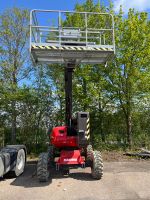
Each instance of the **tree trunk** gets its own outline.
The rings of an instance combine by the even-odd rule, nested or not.
[[[15,108],[16,104],[15,101],[12,101],[12,126],[11,139],[11,144],[16,144],[16,106]]]
[[[106,140],[105,135],[103,129],[103,112],[104,111],[100,110],[100,117],[99,115],[100,121],[99,120],[100,124],[100,132],[102,140],[104,143]]]
[[[99,92],[99,117],[100,121],[99,119],[100,129],[100,133],[102,141],[105,142],[106,140],[105,134],[103,130],[103,109],[102,104],[101,95]]]
[[[16,110],[16,101],[14,100],[13,99],[11,104],[12,110],[12,127],[11,142],[12,144],[16,144],[16,116],[17,118]],[[16,93],[17,81],[16,74],[17,66],[17,62],[15,59],[14,63],[14,67],[12,75],[12,84],[13,86],[12,91],[14,95]]]
[[[131,115],[129,114],[126,119],[127,133],[127,141],[130,149],[132,146],[132,122]]]
[[[0,128],[0,148],[3,147],[4,147],[5,143],[5,139],[4,128]]]

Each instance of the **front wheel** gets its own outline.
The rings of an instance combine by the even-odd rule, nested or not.
[[[48,180],[49,175],[48,166],[48,153],[42,153],[39,155],[39,159],[37,165],[37,176],[40,182],[47,182]]]
[[[91,166],[91,170],[92,176],[93,178],[98,180],[102,178],[103,174],[103,163],[101,155],[102,154],[98,151],[93,151],[91,154],[91,159],[92,163]]]
[[[54,147],[50,145],[48,148],[48,165],[49,167],[53,167],[54,163]]]

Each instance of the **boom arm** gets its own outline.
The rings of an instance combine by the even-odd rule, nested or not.
[[[66,67],[65,68],[65,98],[66,110],[65,115],[66,115],[65,117],[66,125],[70,127],[71,127],[72,113],[72,74],[74,70],[75,66],[75,63],[68,63]]]

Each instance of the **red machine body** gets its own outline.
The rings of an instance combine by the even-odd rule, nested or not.
[[[58,166],[63,165],[84,165],[85,161],[85,158],[81,156],[81,150],[78,146],[78,136],[72,136],[67,134],[69,128],[66,126],[59,126],[61,127],[56,127],[52,129],[52,132],[50,138],[52,146],[53,144],[56,148],[60,149],[60,153],[59,157],[56,162],[57,167]],[[70,134],[73,134],[73,130],[75,133],[75,130],[73,129],[71,129],[69,130]],[[71,149],[68,149],[69,147]],[[66,147],[67,149],[65,149]]]
[[[66,150],[62,150],[60,155],[60,159],[59,157],[57,164],[62,165],[76,165],[80,164],[80,165],[84,164],[84,159],[81,155],[81,150],[72,150],[68,151]]]
[[[77,136],[68,136],[67,133],[67,126],[59,126],[61,127],[56,127],[52,129],[52,132],[50,137],[51,143],[52,144],[56,147],[58,148],[69,147],[78,147],[78,140]]]

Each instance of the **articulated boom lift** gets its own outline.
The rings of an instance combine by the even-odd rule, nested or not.
[[[65,119],[66,123],[64,126],[54,127],[49,134],[50,140],[48,151],[49,152],[40,154],[37,166],[37,174],[39,181],[47,181],[49,176],[50,167],[55,166],[56,170],[60,170],[62,169],[68,172],[70,167],[76,167],[80,166],[83,167],[87,166],[91,167],[92,178],[99,179],[103,176],[103,164],[101,155],[99,151],[94,151],[89,141],[90,135],[89,112],[78,112],[76,119],[72,119],[72,75],[77,65],[82,64],[105,64],[108,60],[112,58],[115,52],[114,35],[114,25],[113,16],[107,13],[81,12],[58,11],[48,10],[32,10],[30,16],[30,50],[33,61],[36,64],[44,63],[49,64],[64,64],[65,84],[65,96],[66,108]],[[82,27],[72,27],[72,25],[65,25],[64,21],[65,21],[67,15],[78,16],[83,22]],[[90,22],[92,18],[96,20],[93,26],[90,26]],[[48,25],[45,26],[44,19],[46,19]]]

